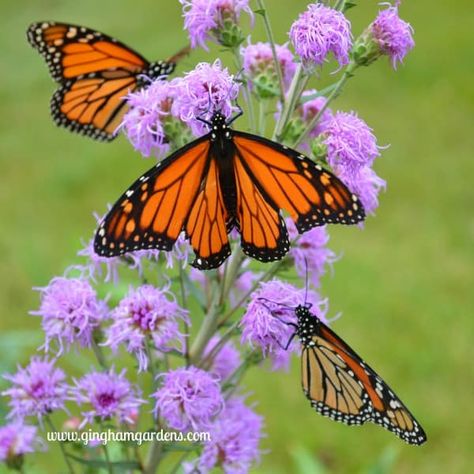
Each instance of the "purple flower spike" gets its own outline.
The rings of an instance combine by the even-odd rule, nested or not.
[[[351,24],[341,12],[319,3],[309,5],[306,11],[301,14],[291,27],[289,35],[295,50],[302,60],[304,65],[308,68],[315,66],[321,66],[327,59],[328,55],[331,51],[341,67],[349,62],[349,52],[352,45]]]
[[[362,203],[367,214],[373,214],[379,205],[378,196],[381,191],[386,189],[386,181],[379,177],[372,168],[366,166],[360,169],[356,175],[339,174],[339,178],[348,186],[351,191],[357,195]]]
[[[206,40],[215,40],[224,46],[231,47],[238,43],[241,38],[241,33],[237,25],[242,11],[248,12],[253,22],[253,13],[248,0],[179,0],[183,6],[184,28],[188,31],[192,48],[199,46],[207,50]]]
[[[329,240],[329,235],[325,226],[322,227],[316,227],[301,235],[296,243],[291,246],[290,255],[294,260],[296,271],[301,278],[305,278],[307,273],[310,283],[317,289],[320,285],[320,279],[325,274],[327,266],[331,266],[336,259],[335,253],[326,247]],[[299,235],[295,225],[291,219],[286,219],[286,225],[289,233],[290,239],[294,239]]]
[[[348,113],[342,112],[337,112],[332,118],[321,124],[324,135],[323,141],[327,147],[327,156],[328,162],[335,172],[339,175],[356,175],[363,166],[371,166],[373,162],[380,154],[376,139],[369,126],[353,112]]]
[[[297,110],[300,115],[302,120],[307,124],[316,116],[326,103],[327,99],[323,96],[319,96],[315,98],[307,101],[300,105]],[[322,132],[322,128],[321,123],[329,121],[332,117],[333,114],[330,108],[326,108],[320,117],[319,122],[315,127],[309,134],[309,137],[316,137]],[[314,88],[303,92],[302,95],[303,98],[313,95],[317,92]]]
[[[213,357],[212,364],[209,370],[212,374],[216,375],[221,381],[225,381],[239,366],[241,362],[240,354],[233,342],[229,340],[220,348],[218,353]],[[220,340],[219,336],[213,336],[204,350],[203,358],[206,358],[212,351]]]
[[[248,472],[254,462],[258,462],[261,452],[259,448],[260,441],[263,436],[263,418],[245,405],[241,398],[233,398],[228,401],[225,408],[219,415],[210,428],[211,441],[205,443],[201,456],[193,465],[189,464],[185,467],[185,472],[194,472],[198,471],[203,474],[207,473],[217,467],[222,469],[225,473],[236,474],[243,474]]]
[[[253,293],[252,298],[241,321],[241,326],[243,327],[241,343],[249,343],[252,347],[259,346],[264,355],[271,358],[273,370],[288,367],[290,352],[296,351],[298,347],[296,342],[292,343],[286,351],[284,348],[294,332],[294,327],[284,323],[296,323],[296,317],[293,310],[299,304],[304,304],[305,291],[276,279],[269,282],[261,283],[259,289]]]
[[[147,370],[148,362],[146,347],[146,338],[151,337],[155,349],[162,351],[168,351],[173,348],[178,349],[176,342],[182,346],[184,342],[184,337],[179,330],[179,321],[189,322],[185,311],[176,302],[167,288],[161,289],[156,288],[151,285],[144,285],[136,289],[131,289],[128,294],[111,313],[113,323],[106,331],[106,340],[104,344],[110,346],[114,352],[122,344],[126,345],[127,351],[136,355],[139,363],[139,371]]]
[[[398,17],[398,2],[396,6],[389,6],[387,9],[380,11],[376,19],[371,25],[371,29],[372,35],[378,44],[382,53],[388,55],[391,61],[393,68],[396,69],[397,63],[401,63],[406,55],[414,46],[413,33],[414,31],[411,25]]]
[[[84,406],[81,412],[83,420],[80,426],[81,430],[87,423],[93,424],[96,417],[103,421],[111,419],[116,419],[120,422],[134,423],[139,408],[145,401],[141,399],[139,390],[135,387],[125,378],[125,370],[116,375],[113,368],[106,372],[93,372],[86,375],[78,380],[74,380],[75,386],[70,389],[69,399],[81,406]]]
[[[12,387],[2,392],[2,395],[10,397],[9,405],[11,410],[8,417],[21,419],[27,416],[35,416],[40,419],[45,415],[57,410],[64,409],[66,394],[65,375],[62,370],[54,366],[54,361],[50,361],[46,358],[33,357],[29,365],[24,368],[19,367],[17,372],[12,375],[4,375],[4,378],[8,380],[12,383]]]
[[[37,427],[26,425],[19,421],[16,421],[7,425],[0,427],[0,460],[5,462],[13,468],[18,468],[21,464],[20,457],[25,454],[35,452],[38,448],[40,444],[40,440],[37,436]]]
[[[57,341],[59,348],[60,355],[65,348],[69,348],[71,344],[77,341],[81,346],[90,346],[94,331],[107,316],[107,308],[106,303],[98,299],[95,291],[87,280],[79,278],[73,278],[57,277],[52,280],[47,287],[37,289],[42,292],[40,309],[30,314],[42,316],[42,326],[45,333],[45,343],[43,347],[48,352],[51,341]]]
[[[255,44],[249,44],[241,49],[241,54],[243,58],[243,67],[246,74],[257,88],[257,93],[260,92],[261,97],[271,97],[278,96],[279,90],[278,79],[273,58],[271,47],[269,43],[259,42]],[[296,64],[292,53],[287,46],[287,44],[282,45],[275,45],[277,58],[282,72],[284,86],[288,89],[296,69]]]
[[[82,276],[85,278],[89,278],[93,281],[96,281],[98,277],[103,277],[105,267],[105,271],[104,282],[109,282],[118,283],[118,268],[121,262],[120,257],[111,257],[111,258],[99,256],[94,249],[94,239],[91,239],[87,245],[77,253],[78,255],[87,259],[87,264],[80,267]]]
[[[221,411],[224,402],[219,385],[215,377],[203,370],[192,366],[188,368],[179,368],[160,375],[162,385],[153,396],[156,400],[154,411],[155,415],[163,418],[170,427],[182,431],[207,429],[215,415]]]
[[[154,81],[145,88],[139,90],[128,95],[127,101],[130,107],[129,111],[125,114],[121,126],[124,130],[127,137],[137,151],[138,150],[145,158],[153,155],[159,158],[169,151],[170,147],[169,143],[172,139],[167,132],[166,123],[172,123],[177,117],[174,111],[173,104],[176,98],[176,84],[181,79],[175,79],[171,81],[166,81],[159,79]]]
[[[299,350],[299,346],[295,338],[286,351],[284,348],[294,333],[296,328],[286,323],[296,324],[295,308],[299,305],[310,304],[313,311],[322,321],[326,322],[327,300],[322,300],[316,292],[304,289],[297,288],[290,284],[275,279],[268,282],[261,283],[259,289],[255,291],[240,324],[243,328],[241,342],[249,344],[253,347],[257,346],[261,349],[264,355],[270,357],[273,370],[287,369],[291,353]]]
[[[218,111],[227,118],[230,118],[237,109],[231,104],[239,95],[239,85],[234,81],[234,77],[229,73],[228,69],[222,67],[220,60],[216,60],[213,64],[205,63],[199,63],[194,70],[188,72],[182,80],[177,83],[177,99],[175,103],[176,111],[182,121],[188,124],[195,135],[201,135],[208,132],[207,127],[195,119],[200,118],[209,120],[214,112]]]

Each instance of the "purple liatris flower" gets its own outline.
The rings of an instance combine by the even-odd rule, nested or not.
[[[238,46],[242,40],[242,34],[238,24],[239,19],[242,11],[248,13],[253,21],[253,13],[248,0],[179,0],[183,6],[184,28],[188,31],[192,48],[200,46],[207,50],[206,40],[214,40],[225,47],[233,47]]]
[[[187,368],[179,368],[160,375],[162,385],[153,396],[156,400],[154,411],[155,415],[161,417],[172,428],[183,431],[192,430],[201,430],[209,427],[213,418],[221,411],[224,402],[218,381],[213,375],[201,369],[192,366]]]
[[[259,42],[255,44],[250,43],[246,46],[241,48],[241,53],[243,60],[243,67],[247,77],[250,78],[250,84],[255,87],[255,91],[258,96],[262,98],[271,98],[279,95],[279,84],[271,47],[269,43]],[[277,59],[282,73],[284,86],[288,88],[296,69],[296,65],[293,55],[285,43],[284,45],[275,45]]]
[[[349,62],[349,53],[352,43],[351,28],[350,23],[342,13],[320,3],[309,5],[306,11],[302,13],[296,21],[292,25],[289,33],[291,41],[296,52],[302,60],[304,65],[308,68],[315,66],[321,66],[327,59],[328,56],[331,51],[341,67]]]
[[[121,422],[133,423],[139,408],[145,401],[141,399],[139,389],[135,387],[126,379],[124,370],[117,374],[112,367],[108,372],[94,372],[87,374],[78,380],[74,380],[75,386],[70,389],[69,399],[73,401],[82,407],[81,412],[83,420],[80,426],[82,429],[87,423],[92,424],[95,418],[103,420],[115,419]]]
[[[326,97],[322,96],[317,97],[312,99],[306,100],[297,108],[297,112],[305,123],[309,123],[324,107],[327,101]],[[319,135],[323,129],[319,123],[326,122],[332,118],[332,112],[330,108],[326,108],[322,113],[318,123],[313,130],[310,131],[309,136],[312,137]],[[302,100],[317,93],[316,89],[312,89],[302,92]]]
[[[327,160],[329,164],[337,174],[351,175],[356,175],[361,168],[365,166],[371,166],[375,158],[379,156],[380,154],[376,139],[370,127],[353,112],[347,113],[339,111],[328,120],[322,123],[322,133],[321,138],[327,149]]]
[[[42,316],[42,326],[45,333],[45,343],[43,347],[48,351],[51,341],[57,341],[59,348],[59,353],[76,341],[83,346],[88,346],[92,343],[93,332],[107,316],[107,308],[106,303],[98,299],[95,291],[87,280],[80,278],[55,277],[47,286],[38,290],[42,292],[40,310],[31,312],[31,314]]]
[[[9,403],[10,411],[8,418],[23,418],[27,416],[36,416],[39,418],[52,412],[57,410],[64,409],[66,394],[65,375],[62,370],[54,366],[54,361],[51,361],[46,358],[33,357],[28,365],[24,368],[19,367],[17,372],[12,375],[4,375],[4,378],[11,382],[12,387],[2,392],[3,396],[10,397]]]
[[[191,71],[187,73],[184,78],[177,83],[176,90],[177,88],[176,112],[184,122],[188,123],[195,135],[201,135],[208,131],[206,126],[197,120],[197,118],[210,119],[214,112],[218,111],[227,118],[230,118],[233,113],[237,110],[232,104],[239,94],[239,87],[234,78],[229,72],[227,68],[222,67],[220,60],[216,60],[213,64],[205,63],[200,63]]]
[[[18,469],[21,465],[21,456],[25,454],[35,452],[40,446],[40,441],[37,435],[37,428],[34,426],[26,425],[19,421],[15,421],[0,428],[0,460],[6,462],[12,469]]]
[[[261,283],[259,289],[253,293],[252,298],[241,321],[242,331],[241,343],[249,343],[253,347],[258,346],[262,351],[264,356],[269,356],[272,362],[273,369],[287,368],[291,352],[298,350],[298,346],[295,340],[286,350],[285,348],[295,331],[295,328],[287,323],[296,324],[295,308],[299,305],[310,304],[317,309],[316,314],[324,321],[326,311],[325,304],[315,292],[297,288],[290,284],[276,279],[268,282]]]
[[[374,39],[377,43],[382,54],[388,55],[392,63],[393,68],[396,69],[397,63],[401,63],[406,55],[415,45],[413,38],[413,29],[411,25],[398,17],[398,4],[395,6],[389,6],[387,9],[380,11],[377,17],[370,27],[371,32]]]
[[[241,398],[233,398],[227,402],[225,408],[218,416],[209,429],[211,436],[211,440],[205,443],[200,458],[193,465],[186,466],[185,471],[205,473],[209,472],[215,468],[221,468],[224,472],[235,474],[248,472],[252,464],[258,461],[260,456],[259,444],[263,434],[263,418],[245,405]],[[193,467],[196,471],[190,471]]]
[[[329,240],[329,235],[325,226],[321,227],[316,227],[301,235],[296,243],[293,244],[290,250],[290,256],[293,258],[298,275],[304,279],[308,275],[309,282],[317,289],[320,285],[320,279],[325,273],[328,265],[330,266],[336,259],[335,253],[326,247]],[[290,239],[293,240],[299,235],[295,225],[291,219],[286,219],[286,224],[289,234]]]
[[[367,214],[373,214],[379,205],[378,196],[381,190],[385,190],[386,186],[386,181],[379,177],[372,168],[365,166],[360,169],[356,175],[351,174],[347,175],[343,173],[339,175],[340,179],[347,185],[352,192],[358,196]]]
[[[110,346],[115,352],[122,343],[126,346],[127,351],[136,355],[139,363],[139,371],[146,370],[148,366],[147,345],[147,338],[151,339],[152,347],[160,351],[167,351],[173,348],[179,349],[177,343],[182,346],[184,342],[184,337],[179,330],[179,321],[189,322],[185,311],[177,303],[167,288],[162,289],[156,288],[151,285],[144,285],[135,289],[131,289],[126,297],[122,299],[118,305],[111,313],[112,324],[106,331],[106,340],[103,344]]]
[[[148,157],[154,155],[159,158],[169,151],[171,142],[173,147],[181,146],[192,138],[190,132],[182,121],[177,116],[176,109],[173,105],[176,98],[176,85],[181,79],[175,79],[171,81],[166,81],[158,79],[146,87],[128,95],[127,99],[130,109],[124,116],[121,126],[124,130],[127,137],[132,144],[143,156]]]
[[[102,277],[105,267],[105,272],[104,281],[116,283],[118,282],[118,268],[122,260],[118,257],[103,257],[97,254],[94,249],[94,239],[91,239],[78,253],[78,255],[87,259],[87,263],[80,266],[81,274],[84,278],[89,278],[95,282],[98,277]]]
[[[222,381],[226,380],[229,376],[233,374],[240,365],[241,361],[240,354],[233,342],[229,340],[219,347],[218,352],[212,357],[211,364],[209,371],[218,377]],[[204,351],[203,356],[204,359],[213,353],[213,351],[220,340],[220,336],[213,336],[210,340]]]

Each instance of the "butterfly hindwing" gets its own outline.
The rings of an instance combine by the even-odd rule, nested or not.
[[[252,175],[237,149],[234,158],[234,170],[236,189],[236,220],[241,236],[242,248],[244,253],[260,261],[267,262],[281,259],[289,249],[288,233],[284,222],[278,208],[273,203],[261,186]]]
[[[234,143],[242,160],[250,171],[252,179],[258,183],[276,208],[287,211],[295,223],[299,232],[304,232],[313,227],[329,223],[354,224],[363,220],[365,215],[362,205],[356,196],[334,175],[298,152],[287,147],[259,136],[234,131]]]
[[[211,155],[204,174],[205,178],[193,203],[186,221],[185,232],[197,257],[192,265],[199,269],[208,269],[217,267],[230,255],[231,251],[228,239],[227,226],[229,218],[225,205],[221,184],[219,168],[215,157]]]

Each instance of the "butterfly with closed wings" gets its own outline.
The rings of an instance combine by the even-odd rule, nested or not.
[[[290,309],[296,317],[295,322],[285,321],[270,308],[267,308],[273,315],[295,330],[283,349],[288,349],[294,337],[298,336],[302,347],[301,358],[301,379],[303,391],[314,409],[322,415],[349,425],[361,425],[369,421],[382,426],[409,444],[421,446],[427,439],[425,432],[408,409],[387,384],[357,353],[315,315],[310,311],[311,305],[306,303]]]
[[[66,23],[46,22],[38,22],[30,25],[27,31],[28,41],[45,59],[54,80],[61,85],[51,98],[51,114],[56,124],[77,133],[85,135],[97,140],[112,141],[116,136],[116,131],[128,107],[125,98],[127,94],[145,86],[150,79],[164,78],[173,72],[177,61],[188,52],[188,47],[166,61],[149,62],[143,56],[117,40],[97,31],[81,26]]]
[[[231,253],[228,234],[235,227],[240,233],[243,253],[264,263],[281,259],[289,250],[288,234],[281,211],[286,211],[294,221],[299,232],[304,232],[313,227],[330,223],[355,224],[363,220],[366,214],[359,200],[337,177],[297,151],[262,137],[232,129],[230,125],[242,112],[228,122],[220,112],[215,112],[210,121],[199,119],[209,127],[210,132],[182,147],[136,180],[115,204],[100,224],[95,237],[94,249],[100,256],[111,257],[142,249],[157,249],[170,251],[183,229],[196,255],[193,265],[200,269],[210,269],[219,267]]]

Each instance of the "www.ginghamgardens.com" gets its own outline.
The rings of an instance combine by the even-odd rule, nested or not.
[[[48,442],[79,442],[85,445],[94,444],[101,444],[105,445],[111,442],[131,442],[135,443],[139,446],[144,443],[156,441],[161,442],[204,442],[212,440],[209,432],[190,432],[186,433],[178,432],[170,432],[162,430],[158,431],[114,431],[110,429],[98,432],[90,429],[85,431],[52,431],[48,432],[46,437]]]

